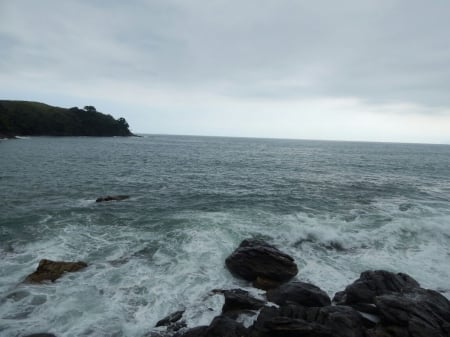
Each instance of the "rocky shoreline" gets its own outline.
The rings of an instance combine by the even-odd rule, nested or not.
[[[293,279],[299,273],[294,259],[268,243],[260,240],[249,239],[243,241],[240,245],[225,261],[226,266],[233,275],[251,282],[253,286],[266,291],[264,298],[254,298],[248,292],[241,289],[223,290],[219,289],[211,290],[211,295],[222,294],[225,300],[221,314],[213,319],[210,325],[188,328],[183,318],[184,311],[177,311],[159,321],[153,330],[142,337],[450,337],[450,301],[437,291],[422,288],[417,281],[408,275],[381,270],[363,272],[358,279],[331,298],[318,286]],[[48,280],[54,281],[66,272],[72,272],[80,270],[87,266],[84,262],[58,262],[42,260],[36,272],[27,277],[26,281],[30,282]],[[51,334],[35,334],[24,337],[55,337]],[[251,318],[252,324],[243,325],[243,317]],[[45,277],[39,276],[39,270],[44,273]]]

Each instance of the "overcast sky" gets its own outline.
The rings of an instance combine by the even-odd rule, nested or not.
[[[210,0],[206,1],[184,0],[0,0],[0,99],[34,100],[64,107],[93,105],[100,111],[127,119],[133,131],[139,133],[185,134],[258,137],[445,143],[450,143],[450,0],[350,0],[334,1],[272,0]]]

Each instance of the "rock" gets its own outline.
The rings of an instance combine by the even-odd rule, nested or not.
[[[210,325],[205,331],[204,337],[239,337],[248,336],[248,330],[241,324],[226,316],[218,316],[213,319]]]
[[[164,326],[168,326],[180,320],[185,311],[183,310],[179,310],[181,311],[177,311],[169,315],[157,322],[158,323],[154,326],[157,327]]]
[[[230,290],[213,290],[213,294],[214,293],[224,294],[225,302],[222,308],[222,314],[230,313],[234,313],[238,311],[251,310],[258,310],[265,305],[264,301],[251,297],[248,292],[240,289],[234,289]]]
[[[35,334],[34,334],[23,336],[24,337],[57,337],[53,334],[49,333],[37,333]]]
[[[298,273],[298,269],[292,257],[282,252],[273,246],[263,241],[251,239],[243,241],[240,245],[225,261],[227,267],[231,273],[248,281],[255,281],[258,277],[262,279],[271,281],[278,285],[289,280]]]
[[[253,282],[253,286],[256,288],[264,290],[267,290],[275,288],[279,286],[280,284],[280,282],[271,280],[258,276]]]
[[[327,306],[320,308],[308,308],[306,312],[306,319],[308,322],[311,320],[316,323],[320,324],[332,330],[334,337],[359,337],[364,335],[365,327],[364,320],[358,312],[352,308],[347,306]]]
[[[331,301],[328,295],[318,287],[311,284],[298,281],[294,281],[281,285],[280,287],[268,291],[267,296],[268,300],[282,306],[283,304],[293,303],[308,307],[320,307],[330,305]]]
[[[322,325],[314,323],[309,323],[303,320],[284,317],[276,317],[265,322],[265,326],[268,331],[269,332],[262,335],[258,335],[258,337],[301,337],[335,337],[332,330]]]
[[[41,259],[39,263],[37,270],[33,273],[27,276],[24,282],[35,283],[40,283],[44,281],[54,281],[59,278],[66,272],[75,272],[87,267],[86,263],[81,261],[75,262],[71,262],[53,261],[45,259]]]
[[[374,271],[366,271],[360,274],[360,278],[350,285],[346,287],[345,291],[337,293],[332,301],[339,304],[373,303],[376,296],[397,292],[401,292],[407,289],[416,288],[420,287],[419,283],[407,274],[399,273],[397,274],[382,270],[378,270]]]
[[[310,307],[306,307],[292,304],[275,308],[263,308],[256,322],[251,330],[251,337],[286,336],[308,336],[359,337],[364,336],[365,328],[363,321],[359,313],[350,307],[342,306]]]
[[[241,324],[228,317],[224,316],[216,316],[213,320],[209,326],[202,326],[187,330],[181,333],[177,333],[172,337],[241,337],[248,336],[248,330]]]
[[[204,337],[207,329],[208,329],[208,326],[197,326],[199,327],[192,328],[188,330],[181,333],[177,333],[172,337]]]
[[[450,336],[450,302],[442,295],[435,291],[419,288],[413,288],[401,293],[394,293],[375,297],[375,303],[381,315],[381,322],[371,332],[371,336],[408,337],[427,337],[431,336],[436,337],[446,337]]]
[[[118,201],[127,199],[130,197],[127,195],[116,195],[114,196],[110,196],[100,197],[96,199],[97,204],[98,202],[113,201]]]

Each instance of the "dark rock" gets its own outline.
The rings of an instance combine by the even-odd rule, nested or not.
[[[282,284],[281,282],[271,280],[258,276],[253,282],[253,286],[256,288],[264,290],[267,290],[275,288]]]
[[[208,326],[201,326],[193,328],[192,328],[186,331],[184,331],[181,333],[177,333],[172,337],[204,337],[208,328]]]
[[[351,307],[343,306],[326,306],[328,307],[316,308],[308,308],[307,313],[307,322],[311,316],[312,318],[311,312],[317,311],[313,321],[329,328],[334,332],[333,337],[359,337],[364,335],[365,328],[365,324],[363,319],[359,313]]]
[[[181,311],[177,311],[169,315],[157,322],[155,327],[166,326],[168,326],[178,321],[182,318],[183,313],[186,312],[183,310],[179,310]]]
[[[314,323],[310,323],[300,319],[296,319],[284,317],[276,317],[269,320],[265,323],[265,326],[268,331],[268,333],[258,336],[271,337],[334,337],[333,331],[330,329],[322,325]]]
[[[57,337],[53,334],[49,333],[35,333],[37,334],[32,334],[24,336],[22,337]]]
[[[303,306],[312,307],[320,307],[330,305],[331,301],[328,295],[318,287],[311,284],[298,281],[294,281],[281,285],[280,287],[268,291],[267,296],[268,300],[277,304],[280,305],[291,303],[299,304]]]
[[[112,196],[100,197],[96,199],[97,204],[98,202],[113,201],[118,201],[127,199],[130,197],[127,195],[115,195],[117,196]]]
[[[213,294],[214,293],[224,294],[225,302],[222,308],[222,314],[239,311],[248,310],[258,310],[265,305],[264,301],[251,297],[248,292],[240,289],[234,289],[230,290],[213,290]]]
[[[340,292],[336,294],[333,300],[335,303],[342,304],[370,303],[374,303],[374,298],[377,296],[397,292],[401,292],[407,289],[416,288],[420,287],[419,283],[407,274],[399,273],[397,274],[382,270],[377,270],[375,271],[366,271],[360,274],[360,278],[347,287],[344,292]]]
[[[298,269],[292,257],[282,252],[273,246],[263,241],[257,240],[244,240],[240,245],[225,261],[227,267],[231,273],[248,281],[255,281],[258,277],[278,283],[286,282],[298,273]]]
[[[361,315],[351,307],[341,306],[311,307],[306,307],[292,304],[275,308],[263,308],[256,322],[252,328],[251,337],[282,336],[322,336],[345,337],[359,337],[364,336],[365,327]]]
[[[382,336],[399,337],[403,336],[422,337],[446,337],[450,336],[450,302],[442,295],[435,291],[418,288],[414,288],[401,293],[396,293],[379,296],[375,298],[375,303],[381,315],[381,321],[377,327],[371,332],[373,336]]]
[[[62,276],[66,272],[75,272],[87,267],[86,263],[81,261],[75,262],[71,262],[53,261],[45,259],[42,259],[39,263],[37,270],[31,274],[26,277],[25,282],[34,283],[40,283],[44,281],[54,281]]]
[[[204,337],[242,337],[248,335],[248,330],[241,324],[226,316],[216,316],[213,320],[209,326],[205,331]]]

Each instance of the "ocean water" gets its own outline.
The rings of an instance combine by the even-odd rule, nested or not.
[[[262,293],[246,282],[232,277],[224,266],[224,260],[243,239],[250,237],[266,239],[294,257],[299,267],[298,279],[316,284],[332,296],[368,269],[383,269],[410,274],[425,287],[436,289],[450,298],[450,145],[430,145],[166,136],[146,136],[141,138],[36,138],[0,141],[0,335],[6,337],[39,332],[52,332],[59,336],[121,336],[140,337],[151,331],[158,320],[177,310],[184,309],[188,327],[207,323],[220,312],[223,298],[209,293],[212,289],[241,287],[258,296]],[[54,283],[35,285],[21,283],[26,276],[34,271],[41,258],[70,261],[85,260],[90,266],[81,272],[67,274]],[[95,203],[95,197],[126,193],[132,198],[119,202]]]

